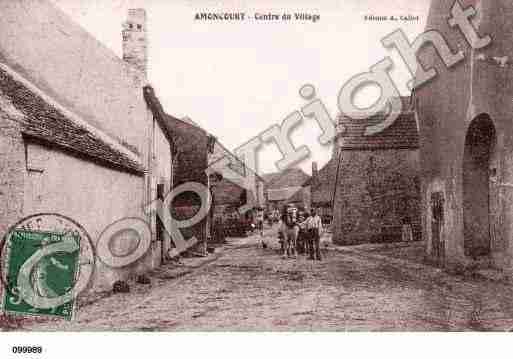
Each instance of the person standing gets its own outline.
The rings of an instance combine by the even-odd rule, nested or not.
[[[309,259],[314,260],[321,260],[320,245],[320,237],[322,233],[322,221],[320,217],[317,213],[315,209],[313,209],[310,218],[308,222],[308,226],[310,234],[309,243],[310,255]]]
[[[264,216],[264,212],[263,208],[259,207],[258,206],[256,217],[257,229],[259,232],[261,237],[263,237],[263,230]]]

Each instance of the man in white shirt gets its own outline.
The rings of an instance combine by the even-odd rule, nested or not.
[[[321,260],[320,245],[320,238],[322,231],[322,221],[320,217],[317,213],[315,209],[312,209],[311,216],[307,224],[309,230],[310,236],[309,244],[310,260],[316,260],[314,259]]]

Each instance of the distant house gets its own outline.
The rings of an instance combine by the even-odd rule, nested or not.
[[[203,184],[209,189],[212,199],[209,215],[191,227],[182,229],[185,238],[196,237],[200,243],[192,249],[203,254],[206,249],[205,243],[212,235],[213,227],[216,220],[226,214],[236,212],[242,205],[247,205],[251,208],[261,205],[263,198],[263,181],[260,177],[250,170],[234,155],[229,151],[212,135],[188,118],[178,119],[170,115],[166,115],[166,123],[172,134],[176,149],[174,165],[174,188],[188,182],[194,182]],[[177,196],[171,205],[175,218],[183,220],[193,217],[201,205],[201,198],[192,192],[184,192]],[[226,157],[230,159],[230,163],[237,164],[232,166],[244,178],[248,177],[250,185],[243,186],[239,178],[232,178],[222,171],[207,175],[209,165]]]
[[[264,178],[265,182],[264,194],[266,199],[266,206],[268,211],[276,209],[281,210],[284,205],[291,204],[306,209],[310,209],[310,187],[308,183],[311,177],[302,170],[298,168],[291,168],[280,172],[265,174],[262,177]]]
[[[159,227],[155,214],[143,211],[144,206],[172,187],[173,140],[158,111],[159,102],[152,89],[146,82],[146,15],[143,9],[130,10],[123,32],[123,61],[48,1],[40,0],[22,0],[1,2],[0,36],[0,231],[3,235],[8,227],[28,215],[44,212],[55,212],[71,218],[83,226],[95,244],[103,230],[115,221],[128,217],[139,217],[151,226],[151,250],[140,261],[121,268],[110,268],[98,261],[93,288],[109,288],[114,281],[127,278],[159,265],[166,250],[170,245],[170,239]],[[120,242],[121,247],[130,247],[129,240]]]
[[[419,139],[414,107],[409,98],[403,98],[403,111],[391,126],[374,135],[367,136],[363,134],[366,125],[383,121],[383,115],[379,114],[366,121],[355,120],[345,117],[339,118],[339,122],[346,129],[338,135],[335,143],[334,156],[324,171],[319,186],[325,186],[328,190],[314,190],[315,200],[324,203],[334,196],[333,220],[333,242],[339,244],[352,244],[373,241],[384,241],[401,240],[402,224],[412,224],[415,238],[420,238],[420,188]],[[333,183],[337,177],[336,188]]]
[[[335,187],[337,168],[337,161],[330,158],[330,162],[326,163],[319,171],[316,162],[312,162],[312,174],[310,180],[304,184],[306,186],[310,186],[311,200],[311,208],[315,208],[320,216],[321,215],[325,221],[331,222],[333,214],[332,208],[335,191]]]
[[[240,207],[244,205],[248,208],[252,208],[264,206],[264,179],[253,170],[251,169],[241,160],[218,141],[215,141],[213,151],[209,158],[209,165],[212,166],[217,163],[222,159],[228,159],[230,168],[235,173],[232,175],[223,171],[220,179],[212,183],[212,189],[214,209],[213,217],[218,217],[227,214],[238,211]],[[247,212],[248,215],[252,214]]]

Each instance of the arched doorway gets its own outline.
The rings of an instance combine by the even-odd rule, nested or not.
[[[466,133],[463,163],[463,208],[464,230],[464,247],[466,256],[477,257],[490,254],[491,244],[491,209],[493,205],[490,194],[490,178],[495,175],[495,170],[491,164],[491,159],[495,157],[496,131],[492,121],[487,115],[481,115],[472,121]]]

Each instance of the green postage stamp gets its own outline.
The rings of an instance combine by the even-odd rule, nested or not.
[[[5,312],[10,314],[39,315],[62,317],[71,321],[74,311],[74,300],[73,289],[77,279],[79,268],[80,244],[80,235],[76,232],[71,234],[68,232],[64,234],[52,232],[20,229],[15,229],[9,233],[5,247],[6,251],[3,256],[4,286],[2,302],[2,307]]]

